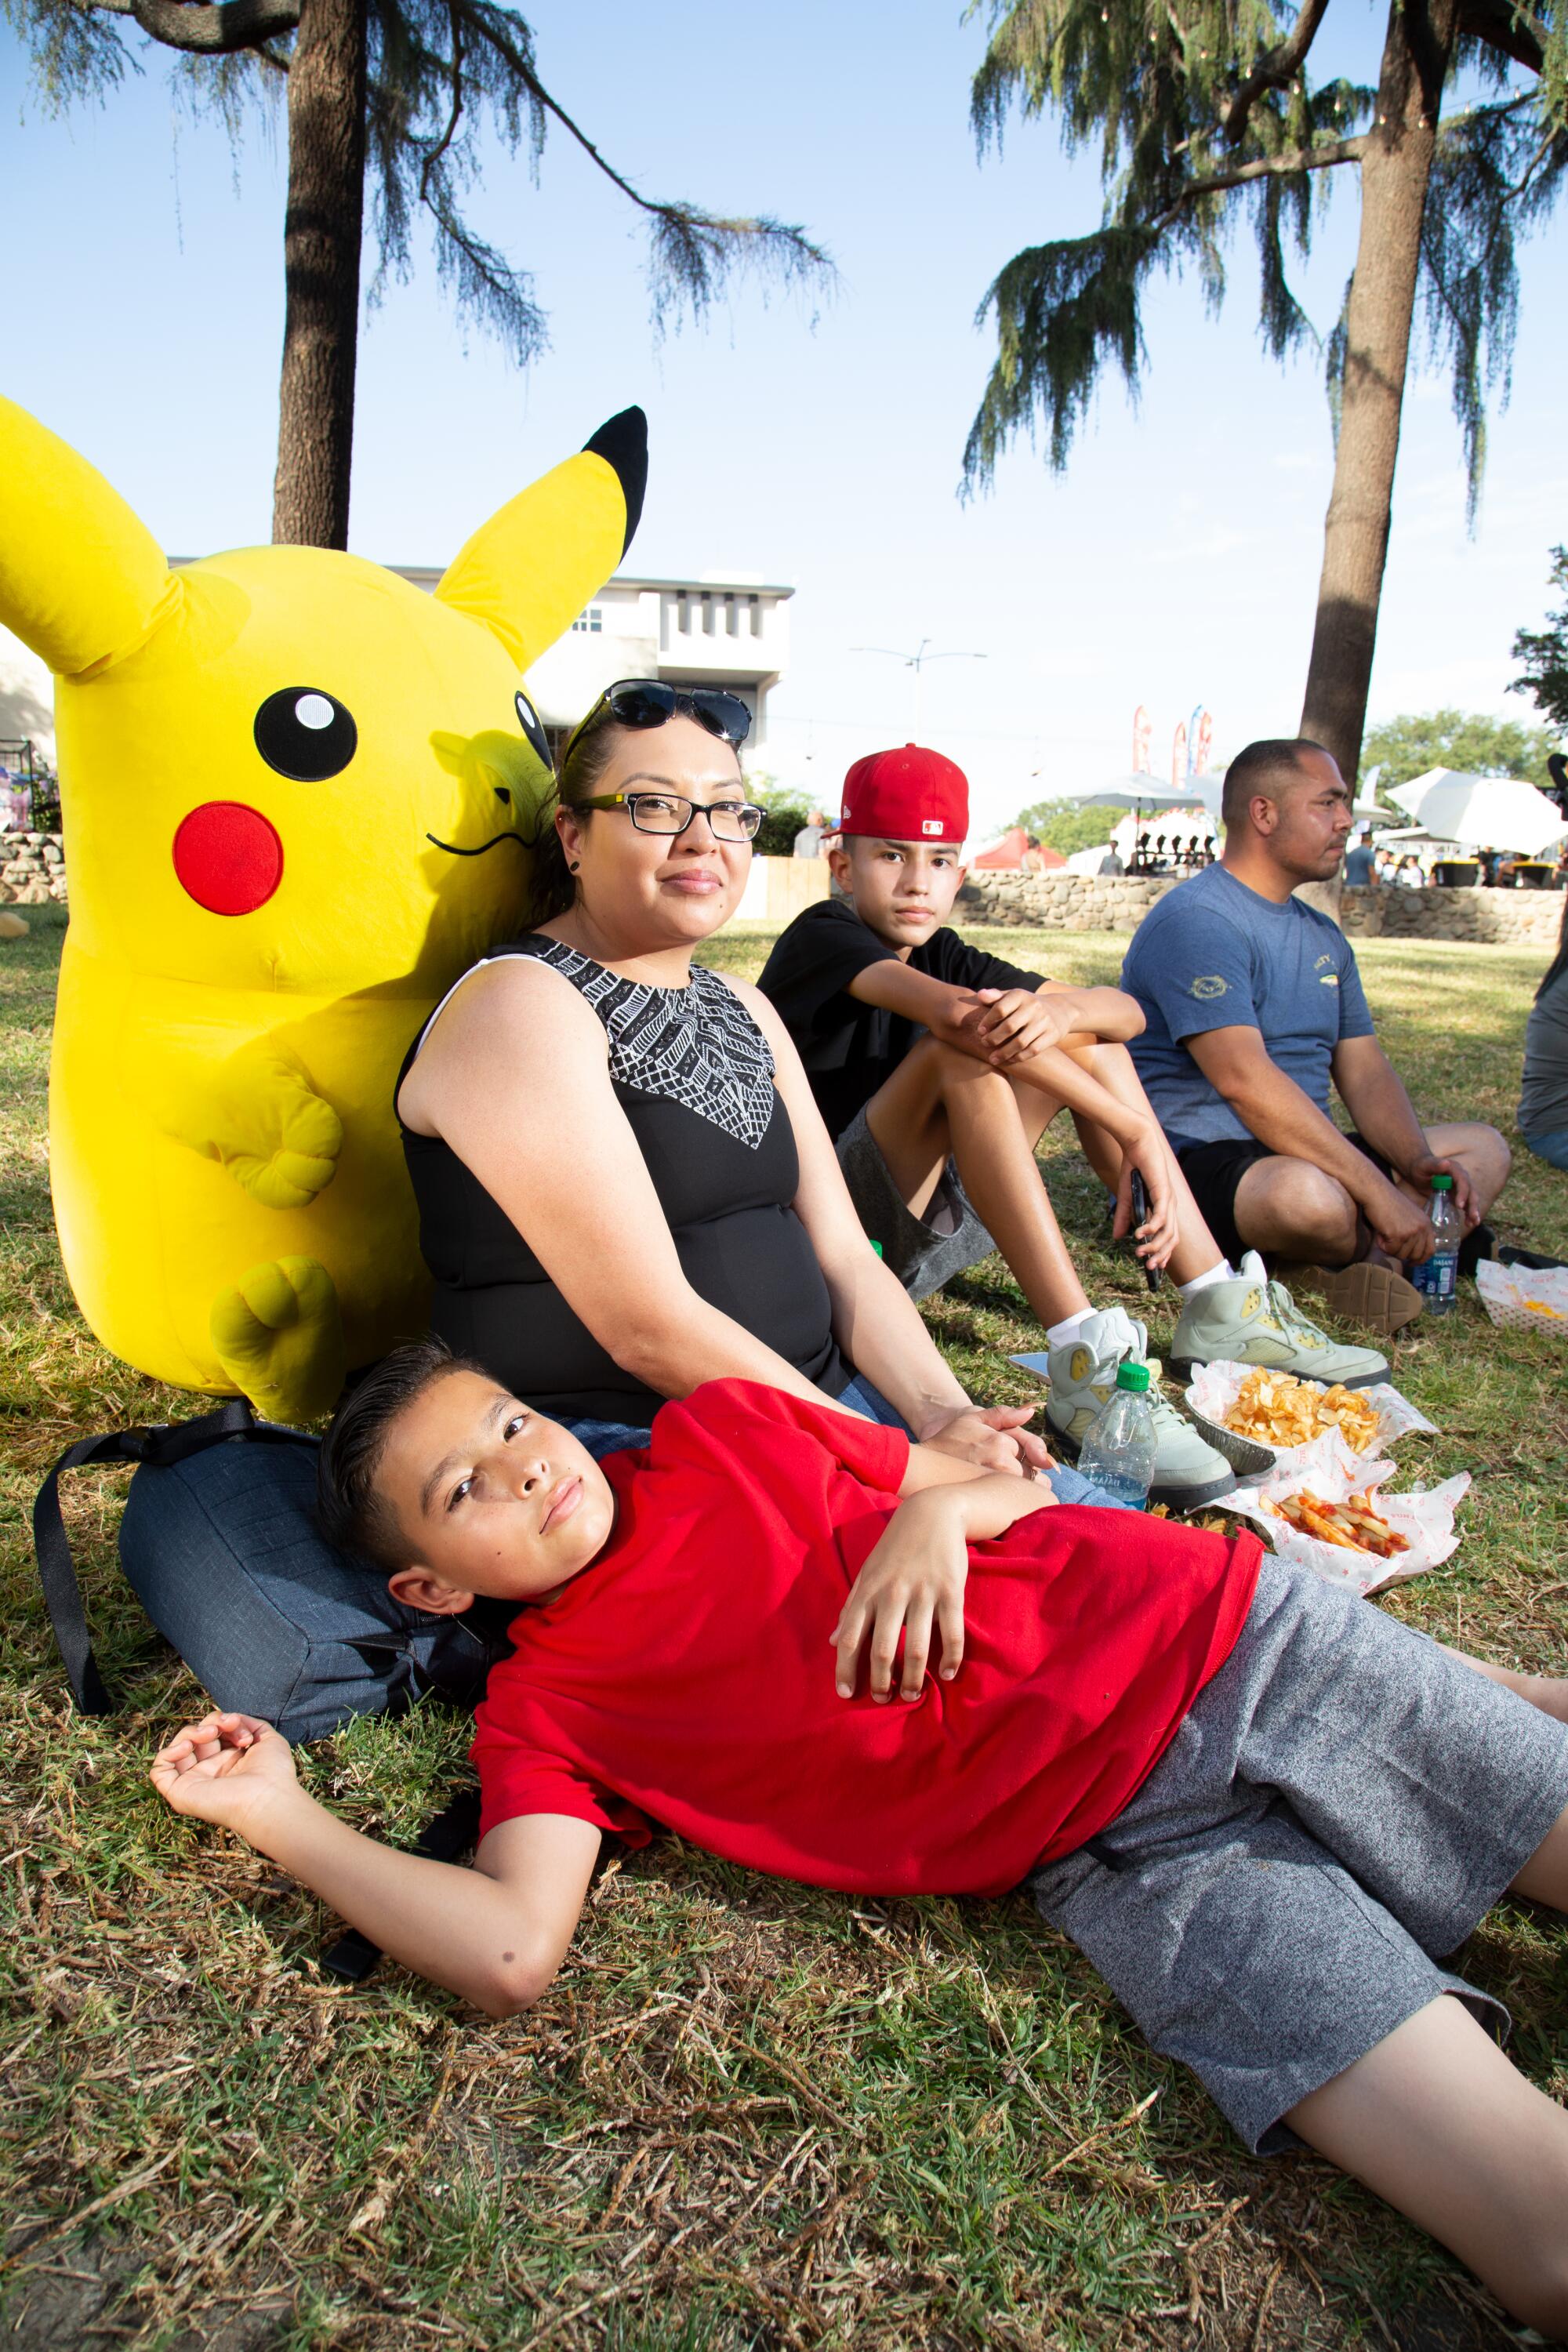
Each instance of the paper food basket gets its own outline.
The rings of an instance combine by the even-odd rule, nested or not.
[[[1336,1429],[1301,1448],[1253,1486],[1238,1488],[1222,1500],[1224,1511],[1250,1519],[1266,1532],[1279,1556],[1309,1567],[1331,1582],[1348,1586],[1363,1595],[1407,1580],[1443,1562],[1458,1549],[1459,1538],[1454,1525],[1456,1508],[1472,1483],[1468,1473],[1461,1473],[1432,1489],[1384,1495],[1376,1491],[1396,1474],[1393,1462],[1355,1455]],[[1284,1499],[1305,1487],[1325,1502],[1342,1502],[1352,1493],[1372,1492],[1374,1508],[1408,1544],[1409,1549],[1390,1559],[1339,1548],[1300,1532],[1265,1509],[1265,1504]]]
[[[1476,1268],[1476,1284],[1487,1313],[1493,1324],[1504,1328],[1543,1329],[1568,1342],[1568,1268],[1532,1270],[1482,1259]]]
[[[1201,1434],[1241,1475],[1249,1476],[1300,1464],[1311,1449],[1310,1445],[1291,1448],[1275,1447],[1226,1428],[1224,1417],[1234,1405],[1246,1377],[1257,1367],[1223,1359],[1197,1368],[1184,1397]],[[1362,1465],[1410,1433],[1436,1433],[1436,1426],[1392,1385],[1384,1381],[1360,1391],[1377,1412],[1377,1427],[1373,1444],[1366,1454],[1350,1457]],[[1323,1392],[1328,1384],[1313,1381],[1305,1384]]]

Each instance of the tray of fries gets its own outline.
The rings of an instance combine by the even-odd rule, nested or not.
[[[1299,1462],[1315,1441],[1337,1428],[1352,1454],[1367,1457],[1414,1432],[1436,1433],[1435,1425],[1388,1382],[1356,1391],[1300,1379],[1284,1371],[1223,1360],[1198,1367],[1184,1398],[1202,1433],[1244,1476]]]
[[[1568,1338],[1568,1268],[1533,1270],[1482,1259],[1476,1268],[1477,1286],[1487,1313],[1493,1324],[1503,1328],[1537,1328],[1556,1333],[1560,1339]]]
[[[1223,1500],[1224,1510],[1250,1519],[1268,1534],[1277,1553],[1365,1595],[1441,1564],[1458,1549],[1455,1511],[1472,1482],[1465,1472],[1432,1489],[1390,1494],[1383,1491],[1396,1471],[1393,1462],[1356,1455],[1335,1428],[1278,1465],[1254,1486],[1239,1487]]]

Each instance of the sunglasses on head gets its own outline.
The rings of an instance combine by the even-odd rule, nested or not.
[[[710,734],[736,750],[747,740],[752,718],[744,702],[737,696],[714,688],[680,688],[655,679],[625,679],[613,684],[602,693],[574,733],[573,741],[606,707],[617,724],[637,730],[654,729],[679,716],[690,718]]]

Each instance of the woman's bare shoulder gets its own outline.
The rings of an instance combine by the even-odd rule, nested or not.
[[[437,1108],[450,1085],[472,1086],[478,1070],[488,1086],[546,1077],[557,1086],[579,1072],[589,1084],[605,1081],[609,1046],[602,1024],[563,971],[534,956],[510,954],[486,961],[467,974],[438,1009],[399,1091],[399,1115],[416,1132],[437,1132]]]

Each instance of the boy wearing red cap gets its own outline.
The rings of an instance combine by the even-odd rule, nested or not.
[[[1233,1270],[1206,1229],[1124,1049],[1143,1024],[1136,1003],[1114,987],[1068,988],[973,947],[945,923],[963,879],[969,793],[963,771],[938,752],[909,744],[865,757],[847,771],[832,872],[841,896],[809,907],[780,937],[759,980],[795,1038],[864,1227],[917,1299],[999,1248],[1047,1336],[1050,1430],[1067,1453],[1075,1453],[1124,1359],[1145,1360],[1146,1328],[1119,1307],[1095,1310],[1075,1271],[1034,1156],[1040,1135],[1062,1107],[1071,1110],[1089,1162],[1116,1197],[1115,1234],[1131,1229],[1131,1172],[1142,1175],[1152,1205],[1135,1244],[1146,1266],[1167,1269],[1183,1299],[1172,1350],[1175,1367],[1224,1358],[1267,1364],[1305,1376],[1361,1386],[1387,1377],[1387,1360],[1371,1349],[1341,1348],[1302,1316],[1257,1260]],[[1152,1498],[1186,1508],[1214,1500],[1235,1485],[1229,1466],[1154,1388],[1150,1391],[1159,1444]]]

